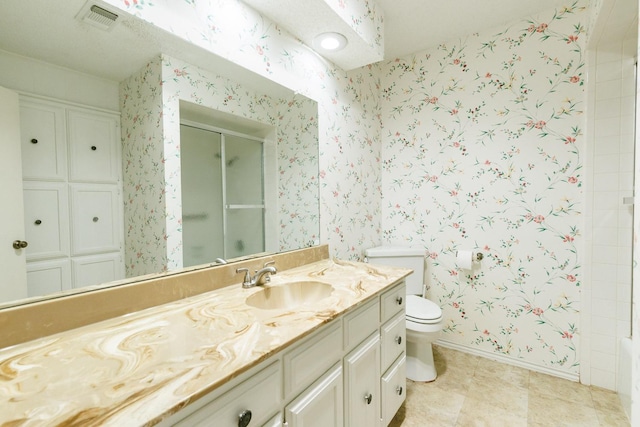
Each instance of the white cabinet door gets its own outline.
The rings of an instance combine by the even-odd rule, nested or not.
[[[69,232],[67,187],[65,183],[45,182],[28,182],[24,183],[24,224],[28,246],[26,250],[28,261],[48,259],[69,256]]]
[[[105,183],[115,183],[119,181],[120,167],[118,124],[118,119],[111,115],[95,112],[75,110],[68,110],[68,118],[70,161],[70,172],[69,177],[70,181]]]
[[[346,415],[346,424],[350,427],[368,427],[380,425],[380,339],[378,331],[345,357],[345,365]]]
[[[63,259],[59,260],[45,261],[29,263],[27,267],[28,297],[42,296],[63,291],[69,289],[71,284],[70,264],[69,259]]]
[[[292,350],[285,354],[284,359],[284,389],[286,397],[294,395],[301,391],[319,377],[338,361],[342,358],[342,330],[340,322],[332,322],[332,324],[325,327],[325,330],[315,334]]]
[[[117,186],[83,184],[71,184],[72,255],[80,255],[111,251],[118,251],[120,247],[120,216],[118,212],[120,201]]]
[[[0,86],[0,140],[2,148],[0,159],[0,198],[3,203],[3,209],[0,209],[0,302],[10,301],[27,297],[26,262],[25,249],[14,249],[13,242],[17,240],[22,241],[27,241],[25,236],[22,185],[22,176],[20,136],[19,98],[17,93],[4,88]]]
[[[289,427],[341,427],[344,425],[342,366],[339,363],[323,376],[292,402],[285,409],[285,418]]]
[[[20,104],[21,143],[23,170],[23,179],[28,180],[45,180],[62,181],[66,179],[67,174],[66,151],[66,133],[64,115],[64,108],[44,101],[34,101],[21,99]]]
[[[77,288],[96,285],[114,281],[124,278],[123,265],[123,261],[120,253],[112,253],[110,254],[104,254],[89,256],[72,258],[73,282],[73,287]]]

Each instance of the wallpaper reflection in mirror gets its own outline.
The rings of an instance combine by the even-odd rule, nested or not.
[[[265,173],[265,187],[276,189],[277,210],[270,215],[277,218],[277,230],[271,230],[274,242],[266,242],[267,249],[285,250],[309,246],[317,242],[319,226],[318,193],[318,142],[317,103],[298,95],[276,99],[243,86],[229,79],[163,54],[121,84],[125,200],[126,244],[125,252],[127,276],[134,276],[183,267],[182,204],[180,169],[180,101],[184,100],[276,128],[276,171]]]

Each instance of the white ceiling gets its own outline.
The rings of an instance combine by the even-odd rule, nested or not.
[[[0,49],[35,58],[116,81],[122,80],[145,65],[149,59],[163,52],[207,68],[214,67],[222,72],[229,64],[214,55],[179,41],[165,33],[139,21],[128,18],[122,19],[111,32],[103,32],[75,19],[75,15],[82,9],[86,0],[2,0],[2,12],[0,16]],[[565,4],[566,0],[376,0],[385,13],[385,60],[423,50],[439,43],[502,24],[512,20]],[[236,68],[231,72],[241,80],[243,73]],[[250,80],[252,72],[245,72],[246,78]],[[630,0],[616,0],[620,2],[637,3]]]

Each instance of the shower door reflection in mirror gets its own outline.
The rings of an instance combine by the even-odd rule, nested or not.
[[[207,263],[217,258],[233,258],[249,254],[263,252],[265,248],[264,229],[263,162],[263,141],[256,138],[199,125],[181,124],[181,150],[182,212],[184,267]]]

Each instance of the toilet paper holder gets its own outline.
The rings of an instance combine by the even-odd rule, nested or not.
[[[472,255],[472,261],[477,262],[481,261],[484,257],[483,253],[479,252],[473,252]],[[458,255],[458,251],[456,251],[456,256]]]

